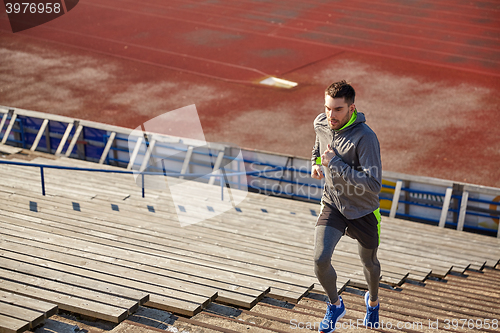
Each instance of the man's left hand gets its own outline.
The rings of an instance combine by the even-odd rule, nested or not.
[[[328,145],[328,149],[324,151],[324,152],[321,157],[321,162],[323,166],[328,167],[329,163],[332,158],[336,156],[335,151],[330,147],[332,146]]]

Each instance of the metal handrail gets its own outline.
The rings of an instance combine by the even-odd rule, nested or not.
[[[52,165],[31,163],[8,161],[0,161],[0,164],[16,165],[21,166],[36,167],[40,168],[41,177],[42,193],[45,197],[45,188],[44,169],[52,169],[69,170],[80,171],[97,172],[108,173],[131,174],[137,174],[137,171],[110,170],[102,169],[82,168],[76,167],[58,166]],[[283,167],[276,167],[268,170],[263,170],[248,172],[226,173],[218,174],[194,173],[190,174],[174,173],[148,172],[140,172],[142,179],[142,195],[143,199],[145,196],[144,175],[172,176],[170,177],[181,176],[189,178],[218,177],[225,177],[243,175],[254,175],[269,172],[279,171],[283,169]],[[223,192],[223,184],[222,180],[220,181],[221,187],[221,196]]]

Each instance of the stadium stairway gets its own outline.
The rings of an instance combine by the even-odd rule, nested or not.
[[[406,332],[410,333],[425,332],[499,332],[498,321],[500,317],[500,294],[499,289],[500,269],[484,268],[481,272],[468,270],[464,274],[450,273],[445,279],[429,278],[425,283],[408,281],[398,288],[382,287],[380,291],[381,312],[380,317],[381,326],[368,331],[361,324],[365,310],[363,297],[364,291],[356,288],[346,287],[342,295],[348,311],[338,324],[336,332]],[[75,332],[121,333],[136,332],[146,333],[163,332],[229,333],[246,332],[271,333],[298,332],[316,332],[324,313],[326,297],[323,293],[311,292],[297,303],[284,302],[266,296],[250,310],[213,302],[195,316],[188,318],[160,310],[143,307],[116,326],[82,319],[66,313],[55,315],[49,319],[45,325],[37,329],[34,333],[61,332],[60,327],[70,328]]]
[[[196,224],[180,227],[177,216],[179,199],[174,203],[167,187],[161,191],[146,189],[145,199],[131,175],[45,169],[46,196],[41,196],[40,171],[36,168],[0,164],[0,290],[12,299],[15,294],[21,299],[44,301],[46,312],[27,306],[39,315],[13,314],[13,302],[0,297],[0,325],[16,331],[31,329],[53,317],[54,309],[121,324],[114,328],[126,330],[126,325],[152,330],[152,325],[139,324],[145,317],[140,314],[153,308],[165,318],[162,326],[173,320],[178,330],[192,326],[205,331],[237,332],[242,331],[284,332],[290,330],[291,320],[309,317],[319,321],[324,311],[324,296],[312,270],[313,231],[319,205],[251,193],[235,208]],[[474,301],[462,306],[452,301],[470,293],[472,287],[462,288],[464,281],[472,281],[478,293],[488,291],[488,281],[499,277],[495,268],[500,258],[500,242],[495,238],[383,217],[379,257],[382,263],[381,300],[387,304],[387,318],[394,321],[414,318],[445,319],[463,313]],[[344,320],[361,317],[363,304],[361,289],[366,288],[358,257],[356,242],[345,237],[336,249],[334,262],[339,278],[338,286],[343,292],[346,302],[354,305]],[[197,217],[221,209],[220,201],[212,196],[214,186],[192,182],[183,182],[182,200],[188,205],[191,198],[205,199],[206,207],[184,213]],[[24,152],[8,155],[9,160],[45,164],[114,169],[108,166],[36,153],[28,155]],[[168,185],[180,184],[180,179],[168,178]],[[488,296],[478,297],[478,302],[489,302]],[[491,301],[490,309],[498,308],[498,301]],[[497,312],[490,311],[487,318],[493,319]],[[453,285],[453,297],[446,296]],[[432,306],[425,305],[430,298]]]
[[[380,292],[381,312],[381,326],[375,331],[392,332],[443,332],[448,331],[471,332],[497,332],[500,313],[500,293],[498,289],[500,270],[487,269],[483,272],[467,271],[467,275],[451,273],[446,279],[431,279],[424,283],[407,282],[397,288],[382,288]],[[249,311],[231,308],[216,304],[211,304],[203,311],[192,318],[199,327],[207,323],[217,327],[222,327],[237,332],[249,331],[264,332],[316,331],[318,326],[324,315],[326,296],[320,293],[311,293],[296,304],[281,302],[267,297]],[[361,326],[365,311],[363,295],[364,291],[348,287],[341,293],[347,308],[347,314],[340,320],[338,332],[358,332],[369,331]],[[490,323],[490,329],[485,328],[485,323]],[[175,318],[171,319],[175,326]]]

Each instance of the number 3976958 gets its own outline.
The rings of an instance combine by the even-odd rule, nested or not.
[[[15,13],[16,14],[22,13],[25,14],[29,13],[34,14],[48,14],[55,13],[57,14],[61,12],[61,4],[59,3],[6,3],[6,10],[7,14]]]

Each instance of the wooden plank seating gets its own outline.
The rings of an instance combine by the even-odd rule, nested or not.
[[[398,283],[400,282],[395,282]]]
[[[275,199],[283,201],[287,201],[287,200],[279,198],[273,198],[271,199]],[[478,265],[481,265],[479,262]],[[480,266],[476,267],[479,268],[480,268]],[[464,268],[466,267],[461,267]],[[251,193],[250,195],[252,195]],[[262,197],[261,195],[260,197]],[[407,223],[406,221],[405,223]]]
[[[6,258],[2,258],[2,268],[0,268],[0,279],[4,280],[3,284],[10,280],[12,282],[21,283],[25,285],[30,285],[34,287],[40,287],[46,290],[51,290],[55,292],[62,293],[85,299],[89,298],[106,305],[110,310],[108,313],[113,320],[119,320],[122,315],[125,316],[137,310],[140,302],[110,295],[102,292],[91,290],[87,288],[72,285],[68,283],[56,281],[49,278],[40,278],[23,272],[19,272],[9,269]],[[112,313],[116,313],[120,313],[117,317],[113,317]],[[0,287],[4,288],[5,286]]]
[[[132,221],[134,222],[131,222],[131,226],[135,226],[137,224],[136,221]],[[80,216],[85,214],[83,211],[80,215]],[[73,213],[75,212],[71,211],[69,212]],[[108,213],[104,213],[102,214],[106,214]],[[12,198],[14,198],[13,196]],[[99,216],[101,216],[100,214]],[[127,218],[126,216],[125,218]],[[167,234],[166,236],[168,236]],[[128,214],[127,215],[128,217]]]
[[[22,332],[29,329],[32,329],[37,326],[44,323],[47,318],[57,313],[58,309],[57,305],[16,294],[0,290],[0,332]]]
[[[45,313],[25,308],[16,305],[0,302],[0,312],[2,315],[17,319],[21,321],[28,321],[28,329],[33,328],[43,323],[45,319],[43,314]],[[26,330],[25,325],[23,325],[16,330]],[[4,325],[3,324],[0,318],[0,331]]]
[[[0,332],[11,333],[20,333],[30,329],[30,323],[28,320],[24,319],[19,319],[6,315],[2,314],[2,312],[0,312]]]
[[[57,305],[27,297],[0,290],[0,302],[13,305],[19,306],[28,309],[34,310],[40,312],[44,313],[44,318],[46,319],[58,312],[58,308]]]
[[[66,248],[58,249],[67,252],[60,252],[56,251],[57,247],[45,245],[43,249],[36,246],[44,245],[31,240],[22,239],[13,229],[12,232],[13,236],[9,236],[1,235],[6,239],[0,244],[2,252],[12,255],[15,250],[18,254],[22,249],[25,254],[24,257],[32,263],[56,270],[63,270],[76,276],[84,276],[96,280],[96,282],[103,281],[117,285],[118,287],[123,286],[131,290],[142,291],[142,293],[150,292],[148,299],[141,298],[142,304],[145,300],[147,305],[179,313],[185,308],[184,315],[191,315],[202,308],[198,304],[200,301],[188,294],[170,293],[163,285],[165,284],[164,279],[153,274],[139,275],[132,271],[117,267],[111,266],[97,260],[89,260],[84,257],[79,257],[75,255],[71,249]],[[114,269],[114,275],[106,273],[106,266],[111,269]],[[204,305],[208,304],[209,299],[200,300]],[[85,264],[84,268],[77,267],[83,263]]]
[[[119,307],[90,300],[87,298],[76,296],[72,293],[79,291],[77,288],[65,288],[60,284],[48,284],[42,279],[30,278],[21,274],[14,273],[0,269],[0,289],[29,297],[57,304],[59,308],[65,310],[117,323],[123,321],[129,314],[129,308]]]
[[[55,296],[39,286],[63,286],[75,294],[75,304],[64,299],[54,303],[65,309],[88,314],[89,309],[77,302],[86,295],[91,301],[108,306],[100,315],[114,321],[121,320],[134,311],[133,302],[189,316],[197,314],[212,301],[252,309],[266,294],[274,298],[296,303],[310,291],[321,291],[312,268],[314,226],[320,205],[249,193],[237,207],[226,211],[228,203],[220,203],[220,187],[167,177],[169,187],[182,182],[183,193],[176,193],[175,203],[167,186],[164,190],[146,189],[146,198],[141,198],[141,189],[135,183],[131,175],[45,170],[48,196],[41,196],[39,169],[0,165],[0,171],[16,177],[0,177],[0,279],[6,282],[9,292],[22,292],[28,296],[49,301]],[[379,256],[382,266],[382,282],[393,286],[400,285],[407,279],[425,281],[429,275],[445,277],[451,270],[462,273],[469,267],[478,270],[496,265],[500,258],[499,242],[494,238],[383,217]],[[346,237],[337,246],[333,259],[339,278],[338,287],[342,290],[348,285],[366,288],[355,241]],[[34,163],[113,169],[113,167],[68,159],[50,160],[35,158]],[[175,205],[185,201],[186,215],[202,222],[180,228]],[[193,199],[201,206],[188,206]],[[123,313],[112,312],[118,308],[127,310]],[[222,213],[212,217],[210,210]],[[14,281],[8,273],[20,279]],[[225,188],[224,198],[229,197]]]
[[[257,295],[260,295],[265,291],[261,290],[259,291],[258,291]],[[158,252],[158,250],[156,250],[157,246],[155,246],[154,249],[154,251]],[[306,287],[303,287],[302,290],[302,292],[304,292],[304,288]],[[192,270],[192,272],[195,272],[195,270]],[[156,244],[158,241],[159,240],[156,240]],[[165,253],[162,253],[162,257],[164,254]],[[182,263],[182,262],[178,264],[181,265]],[[221,275],[220,272],[219,275]],[[32,213],[35,214],[37,213]],[[101,223],[103,222],[98,222]],[[179,258],[181,257],[176,257]],[[41,214],[43,214],[42,212]],[[63,218],[62,220],[64,220]],[[49,221],[48,223],[50,223]],[[185,259],[184,261],[186,261]]]
[[[500,248],[500,239],[471,233],[466,233],[466,237],[460,232],[456,230],[428,227],[427,225],[416,223],[409,224],[403,220],[386,218],[386,224],[395,230],[399,230],[404,226],[406,233],[416,236],[421,235],[422,241],[432,246],[433,248],[440,249],[444,248],[449,249],[454,253],[462,258],[475,257],[483,258],[482,261],[486,260],[486,266],[493,267],[499,262]],[[481,269],[479,266],[474,269]]]
[[[166,286],[169,281],[173,284],[182,284],[180,290],[184,291],[181,293],[173,291],[171,293],[177,297],[186,299],[192,294],[196,292],[201,295],[206,294],[210,296],[210,299],[215,299],[217,294],[218,293],[214,293],[212,288],[204,288],[200,287],[196,288],[196,285],[190,286],[190,284],[185,281],[177,281],[171,277],[176,275],[174,271],[171,275],[164,271],[165,277],[163,278],[159,278],[154,276],[162,272],[161,270],[152,268],[147,270],[149,271],[157,273],[154,275],[150,274],[142,275],[139,277],[135,277],[135,272],[128,272],[129,274],[134,274],[133,276],[135,280],[140,281],[140,279],[150,282],[154,281],[161,285],[162,283]],[[259,295],[259,296],[266,291],[253,290],[250,288],[238,287],[238,293],[234,292],[235,296],[228,292],[226,298],[239,296],[238,300],[241,302],[241,306],[248,306],[247,302],[253,301],[256,296],[251,296],[251,293]],[[107,269],[109,270],[115,267],[111,266],[106,268],[105,265],[98,265],[92,262],[88,262],[89,267],[91,266],[96,268]],[[59,255],[61,262],[74,262],[70,256]],[[150,288],[144,285],[145,290],[149,290],[151,291],[156,290],[161,291],[153,286]],[[130,281],[126,280],[122,282],[126,285],[132,284]],[[121,271],[119,267],[115,269],[124,273],[127,273],[126,269]],[[161,293],[166,294],[167,291],[165,286]],[[87,274],[95,275],[95,272],[88,272]],[[7,247],[12,248],[13,244],[8,244]],[[194,296],[190,298],[194,301],[196,301]],[[203,302],[206,302],[206,298],[202,298]],[[128,266],[133,267],[134,265],[130,263]],[[49,256],[52,257],[50,253],[44,255]],[[183,276],[180,274],[176,274],[180,277]],[[103,276],[101,277],[104,279],[107,277]],[[149,263],[146,260],[145,264]],[[190,277],[186,276],[185,279]],[[45,253],[43,250],[41,253]],[[129,276],[128,279],[132,279]],[[98,272],[97,274],[102,275]],[[35,261],[37,259],[32,259]],[[135,265],[138,267],[140,265]],[[193,279],[196,280],[194,276]]]
[[[297,242],[296,234],[307,234],[309,239],[308,244],[300,244],[302,248],[307,247],[312,250],[313,246],[312,243],[312,237],[314,233],[313,227],[312,225],[304,226],[305,225],[299,226],[295,229],[293,223],[288,223],[288,220],[280,226],[287,231],[280,234],[282,234],[281,238],[291,243],[293,242]],[[269,223],[256,223],[251,227],[247,228],[255,234],[261,235],[272,234],[274,231],[273,227],[281,223],[273,220],[273,224]],[[336,249],[336,258],[341,259],[343,255],[342,249],[351,256],[345,261],[352,263],[354,254],[356,264],[359,270],[359,266],[357,263],[357,244],[351,244],[347,245],[343,244],[347,247],[342,248],[338,247]],[[406,268],[403,272],[396,267],[395,266],[387,265],[383,274],[383,278],[388,277],[395,274],[400,273],[399,282],[405,277],[408,272]],[[270,222],[271,218],[262,217],[265,222]],[[425,277],[429,273],[429,269],[428,271],[419,275]],[[226,221],[222,221],[219,225],[226,225]],[[312,251],[308,257],[309,259],[312,255]],[[310,216],[309,219],[315,219]],[[343,261],[344,260],[339,260],[339,263]],[[218,222],[214,222],[213,224]]]
[[[467,270],[466,275],[451,274],[448,280],[440,281],[429,281],[430,288],[425,284],[406,283],[394,290],[381,288],[379,292],[381,304],[380,318],[384,323],[383,328],[371,330],[360,326],[366,311],[363,297],[364,291],[349,287],[341,293],[347,309],[346,315],[339,321],[343,325],[339,332],[397,332],[420,333],[447,332],[451,331],[467,333],[478,332],[498,332],[498,327],[492,328],[491,322],[498,319],[500,308],[498,298],[492,297],[496,291],[493,287],[485,289],[491,296],[482,295],[475,290],[476,282],[470,279],[473,272]],[[326,295],[320,291],[302,298],[297,305],[281,302],[266,297],[248,312],[216,304],[212,304],[192,318],[198,322],[214,324],[232,332],[291,332],[310,328],[310,332],[317,331],[317,326],[323,318],[325,310]],[[457,292],[456,288],[449,283],[453,280],[459,280],[463,288],[463,292]],[[486,268],[484,273],[478,273],[484,278],[490,270]],[[498,280],[500,270],[492,270]],[[489,329],[483,324],[489,322]],[[316,322],[316,329],[312,326]]]
[[[484,264],[484,257],[482,258],[472,253],[468,253],[466,258],[463,257],[459,251],[447,250],[446,247],[451,247],[456,246],[457,242],[445,242],[436,240],[435,244],[439,244],[443,249],[439,254],[445,254],[454,263],[453,267],[457,269],[459,272],[463,272],[468,267],[476,269],[481,269]],[[418,244],[418,251],[421,252],[422,248],[426,249],[421,245],[426,244],[432,245],[426,240],[429,238],[426,234],[419,231],[418,234],[409,235],[405,233],[407,240],[398,242],[407,248],[413,243]],[[394,244],[397,243],[399,238],[395,236],[400,231],[400,227],[399,230],[395,230],[390,239]],[[497,251],[492,262],[491,264],[496,264],[498,256],[498,251]],[[435,227],[434,230],[427,228],[431,231],[430,236],[434,232],[440,232]],[[386,221],[390,218],[384,218],[384,222],[382,224],[382,229],[386,225]],[[413,237],[413,241],[409,243],[408,241],[409,237]],[[461,243],[466,244],[462,236]],[[384,228],[381,235],[384,235]],[[388,227],[389,233],[391,231]],[[428,251],[424,252],[427,254]]]
[[[171,269],[167,272],[163,272],[163,274],[168,274],[166,281],[171,280],[173,284],[175,281],[170,278],[177,276],[184,279],[190,279],[187,281],[195,281],[201,283],[209,283],[215,287],[225,288],[234,290],[232,293],[220,291],[225,296],[221,296],[219,300],[224,300],[228,303],[241,304],[240,306],[248,307],[249,306],[248,302],[253,302],[254,299],[259,297],[265,293],[268,289],[264,290],[259,289],[258,285],[255,285],[254,281],[242,279],[237,281],[232,280],[232,284],[225,285],[222,281],[227,281],[226,279],[218,277],[224,274],[220,274],[212,278],[205,272],[202,277],[196,276],[192,271],[190,276],[181,272],[184,270],[180,267],[175,266],[175,270]],[[148,271],[156,272],[157,274],[161,273],[161,269],[148,268]],[[132,262],[124,262],[127,266],[134,267],[139,265]],[[170,261],[173,265],[175,262]],[[70,251],[73,253],[77,251]],[[294,290],[288,290],[291,292]],[[215,279],[216,277],[220,280]]]
[[[87,272],[82,272],[87,275],[77,275],[66,271],[67,270],[71,271],[73,269],[67,265],[59,267],[49,262],[29,256],[6,250],[1,249],[0,254],[2,261],[2,267],[11,271],[33,276],[49,280],[55,281],[87,288],[89,290],[93,290],[114,296],[122,297],[130,300],[137,301],[139,306],[145,303],[149,300],[149,294],[145,292],[141,292],[104,281],[87,277],[88,276]],[[51,269],[46,267],[51,265]],[[135,309],[131,309],[133,312]]]
[[[134,221],[130,223],[132,223],[132,225],[135,225],[136,222]],[[310,263],[309,259],[308,262],[309,263]],[[167,233],[166,233],[167,235],[169,234]],[[127,215],[129,215],[128,213]],[[123,220],[122,219],[122,221],[123,221]],[[164,234],[165,234],[165,233],[164,232]]]
[[[425,277],[425,273],[423,276]],[[464,268],[465,268],[465,267],[464,266]],[[421,274],[421,276],[422,276],[422,275]]]
[[[286,199],[281,198],[258,195],[250,194],[248,198],[245,202],[260,202],[258,203],[267,202],[278,202],[279,204],[274,206],[281,207],[285,206],[302,207],[307,207],[303,210],[308,211],[312,204],[298,201],[293,201]],[[95,163],[88,162],[82,161],[77,161],[69,159],[60,159],[57,161],[48,161],[49,163],[56,164],[60,164],[76,166],[95,167]],[[122,178],[126,183],[128,175],[115,175],[126,178]],[[103,167],[107,169],[113,169],[114,167],[104,165]],[[110,182],[113,184],[120,185],[120,182]],[[39,160],[38,162],[43,162],[43,160]],[[99,175],[103,177],[108,177],[103,175]],[[309,212],[306,213],[308,216]],[[105,178],[101,178],[104,180]]]
[[[121,283],[125,282],[127,287],[133,289],[147,291],[153,291],[150,295],[150,300],[144,305],[155,307],[164,310],[186,315],[192,315],[200,311],[203,304],[208,304],[210,300],[208,297],[203,300],[188,294],[177,296],[171,294],[180,294],[174,293],[162,286],[166,284],[161,276],[156,276],[153,274],[143,276],[139,274],[134,274],[129,270],[116,267],[116,276],[107,277],[107,281],[111,281],[117,283]],[[41,253],[46,255],[54,261],[62,255],[53,250],[51,254],[33,246],[33,242],[28,242],[33,249],[29,249],[25,252],[33,256],[37,255],[32,253]],[[83,263],[87,263],[91,270],[101,269],[99,262],[86,261],[81,258],[78,260],[68,260],[69,263],[78,262]],[[151,277],[151,281],[136,281],[142,277]],[[120,279],[120,275],[127,276],[127,278]],[[12,247],[11,243],[8,248]],[[129,274],[134,276],[123,275]],[[99,274],[95,272],[93,275]],[[10,241],[15,244],[11,239]]]
[[[303,288],[303,292],[308,290],[307,289],[306,287],[304,290]]]
[[[432,257],[442,261],[443,263],[450,262],[457,271],[461,273],[468,268],[481,269],[486,263],[485,257],[471,253],[464,254],[454,248],[453,242],[449,242],[444,238],[437,237],[433,239],[431,234],[413,234],[407,233],[403,235],[400,234],[397,229],[390,229],[390,221],[386,221],[386,225],[384,231],[387,241],[393,246],[404,247],[408,249],[414,249],[418,251],[422,246],[427,246],[435,251]]]
[[[41,242],[45,238],[47,242],[51,242],[68,247],[73,243],[75,248],[79,248],[83,249],[87,248],[104,254],[111,254],[114,252],[122,252],[126,253],[129,251],[118,248],[106,248],[90,242],[81,241],[75,238],[71,239],[64,236],[64,230],[60,235],[54,227],[46,227],[41,224],[32,223],[27,220],[21,220],[15,219],[5,216],[1,216],[1,222],[5,229],[8,229],[11,234],[14,234],[14,231],[29,231],[28,238],[34,238]],[[204,288],[202,291],[200,287],[199,294],[191,295],[191,299],[202,304],[204,304],[216,296],[216,292],[210,288]],[[188,298],[191,292],[173,289],[169,290],[165,285],[164,287],[163,294],[181,298]],[[117,267],[113,266],[108,269],[113,269],[121,274],[132,273],[128,270],[121,270]],[[41,221],[41,223],[45,223],[47,221]],[[167,277],[163,277],[162,279],[167,279]]]
[[[464,266],[463,268],[465,268]]]
[[[359,269],[359,264],[357,263],[358,259],[359,261],[357,253],[348,252],[336,251],[336,259],[340,263],[352,264]],[[302,256],[307,262],[310,262],[312,254],[312,247],[313,248],[312,244],[299,244],[298,250],[299,248],[303,252],[304,249],[307,248],[311,251],[308,251],[309,253]],[[212,229],[216,222],[210,223],[201,223],[197,224],[197,228],[205,228],[204,234],[206,234],[211,227]],[[425,269],[417,273],[422,279],[429,274],[430,270],[429,269],[425,270]],[[288,248],[284,254],[291,255],[291,250]],[[404,276],[408,273],[405,268],[404,273],[400,273]],[[290,239],[287,244],[293,244],[293,241]],[[263,232],[258,233],[259,236],[253,236],[256,237],[261,237],[262,233]],[[312,234],[313,232],[309,227],[309,233]],[[225,221],[220,224],[222,225],[226,225]],[[397,268],[395,268],[390,271],[397,271]],[[280,250],[275,248],[275,252]],[[256,231],[252,234],[257,234]],[[264,241],[262,238],[260,242]],[[387,270],[389,274],[390,270]],[[389,266],[391,265],[387,265],[386,268]]]
[[[404,277],[405,277],[407,273],[406,271],[404,272],[399,275],[399,280],[397,277],[395,281],[396,284],[401,282]],[[390,272],[386,272],[388,273],[384,274],[384,277],[388,277],[389,280],[389,276],[393,274]],[[308,260],[308,263],[310,263],[310,260]],[[359,266],[357,269],[359,270]],[[390,280],[386,281],[389,282],[389,281]],[[424,276],[426,275],[425,273]]]

